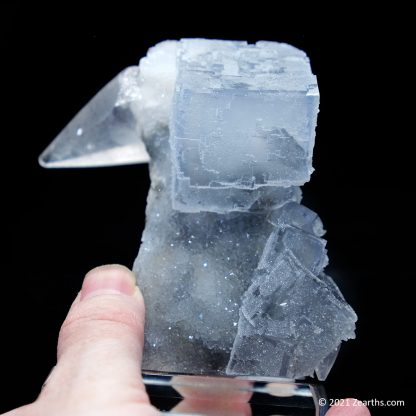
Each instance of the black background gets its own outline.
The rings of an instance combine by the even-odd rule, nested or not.
[[[381,15],[340,5],[320,15],[299,5],[289,12],[275,11],[265,4],[238,5],[229,13],[224,3],[195,3],[186,7],[158,5],[132,8],[130,3],[97,4],[87,10],[84,5],[64,1],[57,6],[26,5],[16,2],[8,7],[2,6],[1,28],[3,83],[1,132],[3,263],[0,327],[1,369],[0,412],[34,400],[55,361],[56,341],[60,325],[88,270],[97,265],[116,262],[131,266],[137,252],[144,223],[144,210],[149,181],[146,165],[85,170],[44,170],[37,165],[37,156],[93,94],[125,67],[136,64],[149,47],[166,38],[197,37],[255,40],[263,39],[287,42],[307,51],[320,86],[321,102],[312,180],[304,188],[304,203],[319,213],[326,227],[330,260],[329,269],[359,316],[356,340],[346,343],[326,383],[329,398],[356,397],[365,400],[406,400],[406,409],[372,409],[373,414],[410,414],[411,349],[408,334],[415,329],[407,300],[414,271],[411,266],[413,246],[405,238],[412,233],[414,208],[408,198],[413,192],[411,133],[404,134],[399,127],[412,122],[412,117],[406,117],[404,102],[393,96],[395,91],[406,87],[406,60],[397,49],[400,44],[392,25],[398,23],[388,9]]]

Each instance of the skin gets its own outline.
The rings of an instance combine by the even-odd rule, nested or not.
[[[58,416],[147,416],[160,415],[159,411],[150,404],[141,376],[141,362],[143,346],[145,309],[142,295],[135,283],[134,275],[126,267],[115,265],[94,268],[86,275],[80,292],[74,301],[60,330],[57,352],[57,363],[46,380],[39,396],[35,402],[3,414],[2,416]],[[211,402],[183,390],[185,398],[172,412],[178,414],[188,412],[225,416],[234,415],[251,415],[247,397],[231,402],[224,396],[222,401],[218,396]],[[332,407],[327,416],[366,416],[371,415],[366,407],[354,406],[348,406]]]

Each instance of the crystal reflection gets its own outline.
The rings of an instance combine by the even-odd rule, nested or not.
[[[145,374],[144,379],[152,404],[162,411],[177,415],[225,416],[250,415],[290,415],[294,416],[307,415],[324,415],[327,408],[316,406],[320,397],[324,397],[324,391],[320,385],[300,383],[285,379],[270,378],[262,380],[245,378],[213,377],[186,375]]]

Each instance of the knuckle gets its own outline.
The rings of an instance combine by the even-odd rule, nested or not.
[[[127,331],[136,333],[143,329],[143,320],[137,305],[127,302],[123,299],[109,295],[90,299],[77,305],[68,315],[61,327],[60,332],[60,340],[67,340],[68,338],[91,337],[98,333],[100,337],[118,337]]]

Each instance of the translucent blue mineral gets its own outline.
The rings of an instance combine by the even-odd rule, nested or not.
[[[259,42],[253,46],[243,42],[217,41],[198,39],[189,39],[181,42],[177,59],[178,71],[172,112],[170,138],[174,156],[174,207],[183,211],[212,210],[222,211],[224,203],[230,208],[223,196],[229,194],[248,195],[238,190],[253,190],[264,187],[286,187],[305,184],[309,179],[312,170],[312,156],[319,99],[316,77],[312,74],[308,59],[305,53],[289,45],[270,42]],[[209,206],[205,206],[205,195],[209,196]],[[248,197],[244,207],[248,207],[251,201]],[[212,203],[212,196],[216,194],[216,204]]]
[[[298,378],[314,374],[320,379],[325,379],[337,355],[341,342],[354,337],[356,315],[325,270],[328,261],[323,225],[317,214],[302,205],[300,186],[310,179],[319,101],[317,82],[305,53],[289,45],[273,42],[259,42],[254,45],[239,41],[185,39],[163,42],[150,49],[138,66],[126,69],[92,99],[41,156],[41,163],[48,167],[95,166],[150,161],[151,186],[146,207],[146,225],[134,269],[147,305],[143,369],[180,373],[267,376]]]
[[[305,53],[289,45],[270,42],[259,42],[253,45],[241,42],[195,39],[185,39],[176,44],[176,75],[169,126],[143,138],[151,158],[150,169],[152,182],[146,214],[147,221],[139,254],[134,267],[146,300],[148,311],[144,368],[172,372],[265,376],[296,378],[316,374],[321,380],[326,377],[336,357],[341,341],[354,337],[356,315],[343,298],[333,281],[323,272],[327,262],[323,226],[317,214],[300,204],[301,194],[299,186],[308,181],[312,172],[312,155],[319,101],[317,84]]]

